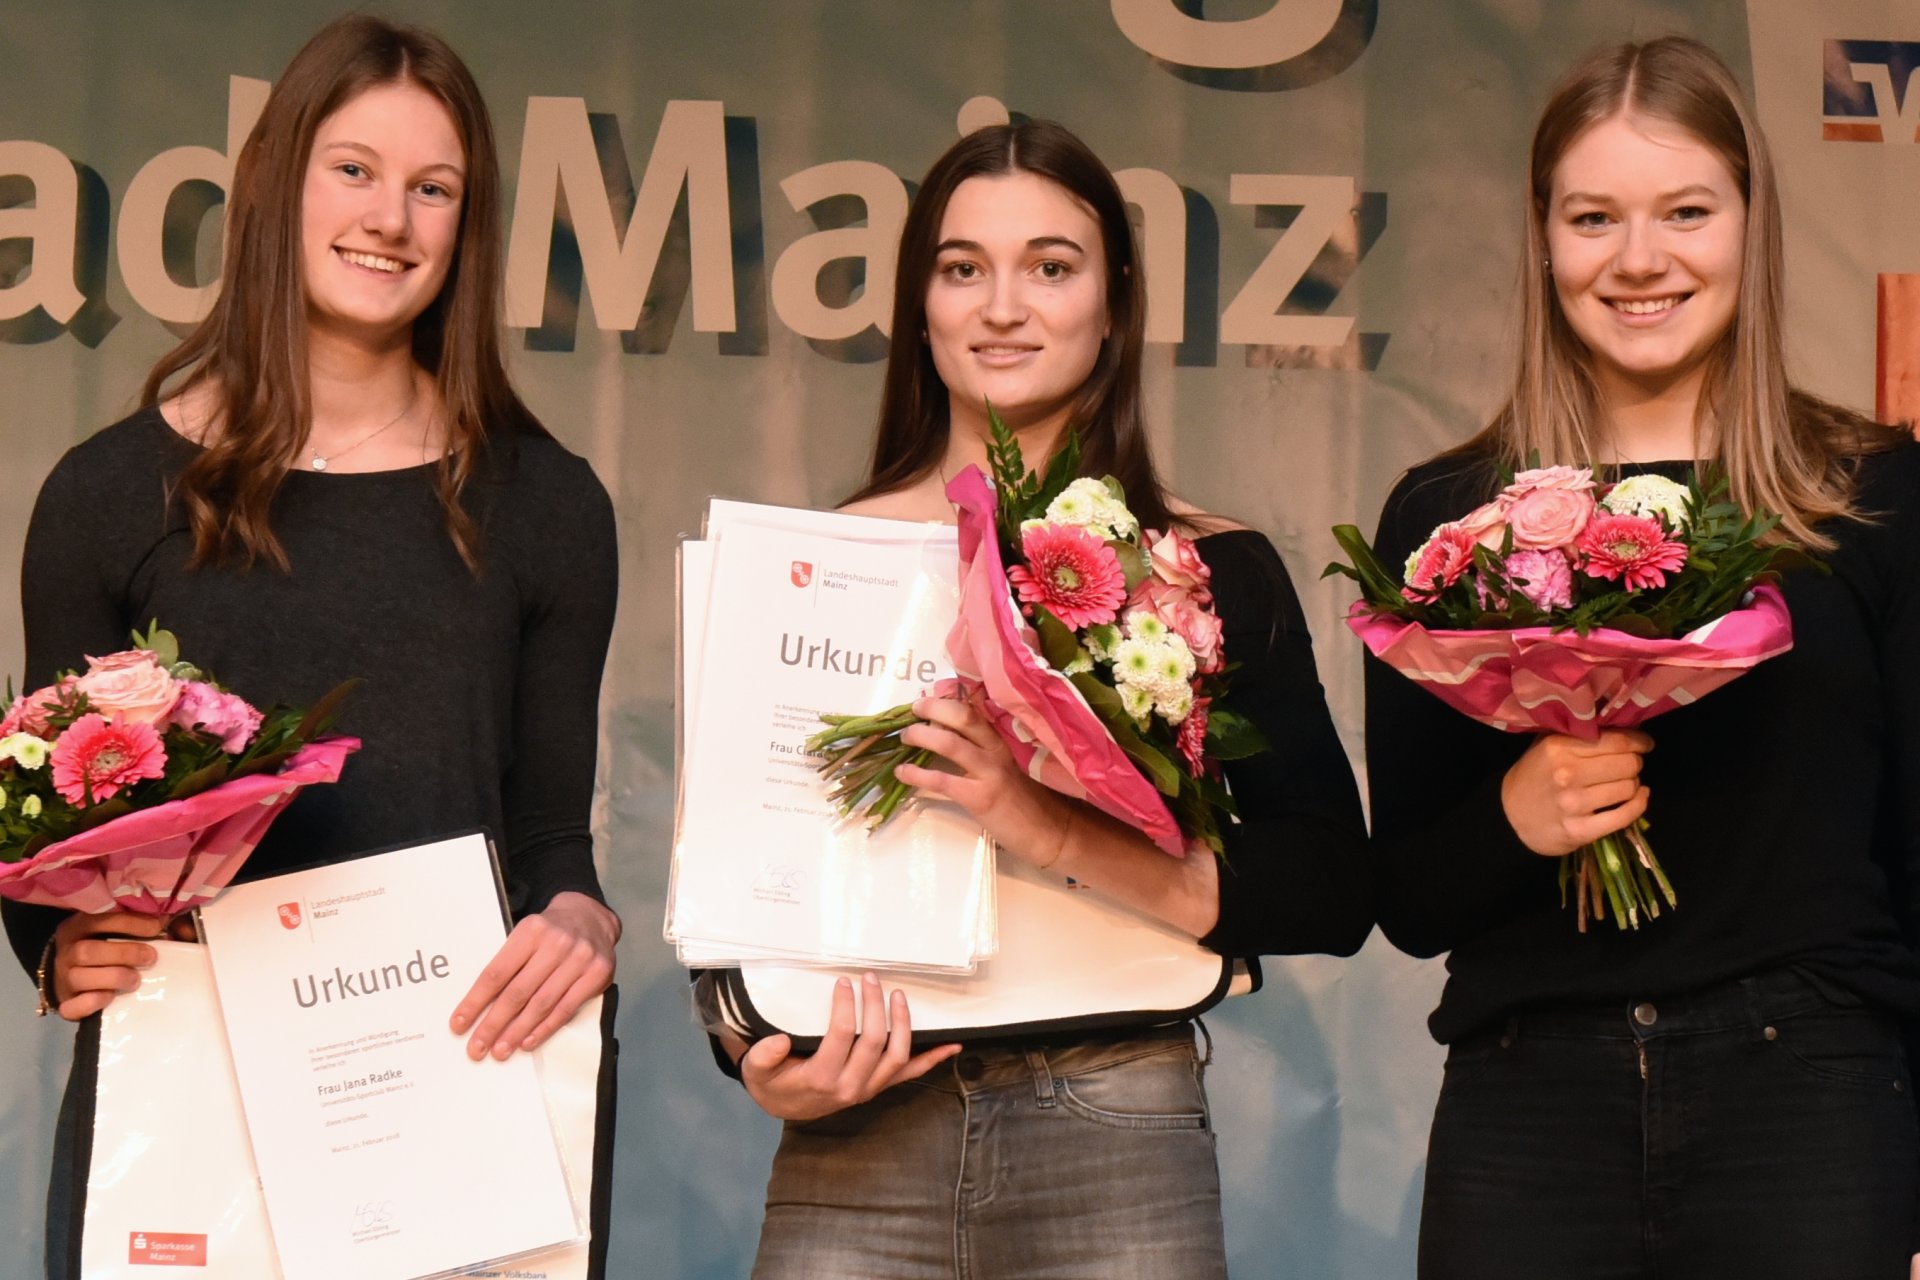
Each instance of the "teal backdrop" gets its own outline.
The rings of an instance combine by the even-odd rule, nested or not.
[[[1326,689],[1350,753],[1361,754],[1358,647],[1338,624],[1347,592],[1320,579],[1336,521],[1370,523],[1399,471],[1474,431],[1503,397],[1526,143],[1547,88],[1573,58],[1597,44],[1680,31],[1710,43],[1758,93],[1787,194],[1795,371],[1816,390],[1871,410],[1915,341],[1885,304],[1920,277],[1915,234],[1918,0],[841,0],[441,0],[398,0],[379,11],[440,29],[470,61],[493,108],[513,204],[508,286],[513,374],[540,416],[602,476],[620,511],[621,607],[605,688],[596,829],[602,880],[623,918],[619,1137],[610,1275],[701,1280],[746,1274],[776,1126],[713,1069],[660,925],[672,820],[673,552],[710,496],[831,505],[859,476],[873,427],[893,244],[911,184],[965,125],[1015,114],[1063,120],[1110,162],[1141,212],[1151,303],[1148,383],[1155,444],[1179,493],[1271,535],[1307,601]],[[142,374],[200,312],[219,263],[221,198],[235,150],[270,80],[337,4],[211,0],[0,0],[0,562],[10,583],[34,493],[62,450],[131,409]],[[1370,1279],[1412,1276],[1425,1139],[1441,1058],[1423,1029],[1444,972],[1398,955],[1376,936],[1358,958],[1271,961],[1265,991],[1209,1016],[1217,1057],[1210,1074],[1235,1276]],[[32,1018],[29,982],[16,978],[0,1001],[0,1204],[6,1277],[38,1275],[39,1200],[72,1029]],[[21,669],[19,615],[0,606],[0,672]]]

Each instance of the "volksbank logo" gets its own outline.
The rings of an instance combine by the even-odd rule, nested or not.
[[[1914,78],[1920,70],[1920,43],[1864,40],[1827,40],[1823,62],[1823,138],[1828,141],[1875,142],[1912,144],[1920,140],[1920,83]]]

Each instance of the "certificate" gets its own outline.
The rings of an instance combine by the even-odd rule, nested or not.
[[[667,933],[689,962],[712,964],[753,955],[964,972],[991,946],[991,848],[976,824],[955,806],[919,804],[876,833],[837,815],[805,744],[825,712],[867,713],[910,700],[951,674],[944,639],[954,617],[957,563],[953,530],[939,526],[716,503],[707,543],[686,544],[682,588],[682,759],[680,809]]]
[[[493,860],[484,837],[472,834],[231,887],[199,913],[273,1236],[286,1280],[418,1280],[545,1249],[583,1235],[532,1056],[472,1063],[447,1024],[451,1011],[504,941],[505,928]]]

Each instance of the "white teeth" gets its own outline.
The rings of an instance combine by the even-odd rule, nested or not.
[[[404,264],[396,260],[372,254],[357,251],[339,250],[343,259],[352,264],[387,273],[397,273],[403,269]]]
[[[1678,295],[1659,299],[1639,300],[1617,299],[1611,304],[1617,309],[1625,313],[1638,315],[1653,314],[1669,310],[1683,300]]]

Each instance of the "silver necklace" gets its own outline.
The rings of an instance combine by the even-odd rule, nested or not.
[[[332,462],[359,448],[394,426],[410,414],[417,401],[418,386],[417,379],[410,378],[410,392],[408,401],[394,418],[348,446],[329,455],[323,455],[316,449],[311,449],[310,468],[315,471],[326,471]]]

